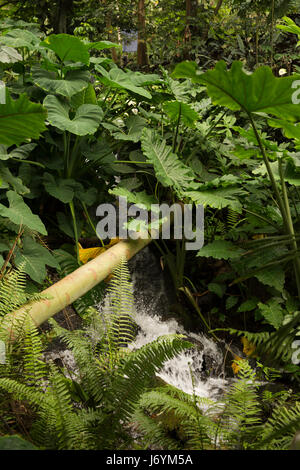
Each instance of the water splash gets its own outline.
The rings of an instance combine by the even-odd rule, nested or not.
[[[130,261],[129,266],[133,283],[133,288],[135,300],[135,311],[132,315],[139,327],[139,331],[135,340],[129,348],[138,348],[162,336],[170,334],[184,334],[191,342],[195,343],[195,347],[185,351],[166,363],[158,375],[164,381],[176,387],[189,394],[193,393],[192,373],[194,384],[194,391],[199,397],[215,399],[221,396],[228,387],[228,382],[219,376],[223,363],[223,355],[214,341],[201,334],[189,333],[174,319],[165,319],[170,310],[171,297],[174,290],[167,281],[155,256],[147,246]],[[107,305],[107,298],[98,308],[100,312],[104,312]]]
[[[205,371],[203,371],[204,361],[204,356],[209,356],[217,369],[223,362],[223,356],[213,341],[200,334],[188,333],[181,327],[175,319],[164,321],[156,315],[152,316],[148,309],[146,311],[140,309],[134,316],[136,322],[139,326],[140,330],[134,342],[130,346],[131,349],[139,348],[161,336],[171,334],[182,334],[195,341],[196,347],[186,350],[176,357],[166,362],[163,368],[158,375],[163,381],[178,388],[187,393],[192,394],[194,386],[194,391],[199,397],[208,398],[216,398],[221,395],[227,387],[227,381],[221,378],[213,377],[203,378]],[[191,372],[194,380],[192,381]]]

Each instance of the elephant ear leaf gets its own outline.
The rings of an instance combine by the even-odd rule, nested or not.
[[[42,46],[55,52],[55,53],[59,58],[62,62],[66,62],[70,61],[75,62],[80,62],[88,66],[90,57],[88,50],[85,44],[78,38],[74,36],[62,33],[63,34],[53,34],[49,36],[43,41],[39,44]]]
[[[15,260],[16,265],[22,265],[23,270],[27,274],[35,281],[41,284],[45,278],[47,274],[46,265],[57,268],[59,267],[57,260],[54,257],[45,247],[35,242],[31,237],[25,237],[23,244],[22,249],[18,249]]]
[[[32,213],[30,208],[25,203],[20,195],[13,191],[9,191],[6,193],[9,203],[9,207],[0,204],[0,216],[7,218],[16,225],[21,226],[19,225],[25,226],[31,230],[37,231],[43,235],[48,235],[45,227],[39,216]]]
[[[31,102],[24,93],[16,100],[12,99],[7,90],[5,104],[0,104],[0,143],[6,145],[6,146],[17,145],[31,138],[38,139],[41,133],[46,130],[45,122],[46,116],[46,110],[42,105]]]
[[[202,84],[207,86],[208,93],[214,103],[223,106],[225,106],[234,111],[242,109],[248,114],[255,113],[269,113],[269,114],[291,120],[298,120],[300,117],[300,107],[294,104],[296,96],[300,93],[294,88],[299,88],[299,83],[300,75],[296,75],[278,78],[274,76],[270,67],[264,66],[257,69],[252,74],[243,69],[243,63],[235,60],[228,71],[225,61],[219,61],[213,70],[210,70],[204,73],[196,69],[194,65],[190,66],[186,65],[174,69],[174,77],[183,77],[185,70],[187,78],[191,78],[193,82]]]
[[[44,104],[48,112],[48,121],[54,126],[63,131],[68,131],[76,135],[82,136],[95,133],[103,117],[103,111],[98,105],[86,104],[79,106],[73,119],[70,119],[69,115],[70,107],[64,102],[58,99],[56,96],[49,95],[44,99]]]
[[[200,118],[199,114],[188,104],[175,100],[173,101],[168,101],[163,104],[164,111],[166,112],[169,117],[171,121],[175,122],[181,120],[186,126],[190,127],[194,127],[195,122]]]

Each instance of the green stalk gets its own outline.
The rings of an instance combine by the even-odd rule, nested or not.
[[[219,339],[211,330],[206,320],[201,312],[199,307],[192,294],[188,287],[184,286],[186,287],[183,287],[179,288],[186,296],[189,301],[196,311],[201,319],[203,323],[207,329],[213,336],[218,342],[219,340]]]
[[[281,183],[285,208],[286,212],[289,232],[292,238],[291,241],[291,248],[297,252],[298,248],[297,242],[295,236],[294,228],[291,215],[289,203],[286,186],[284,178],[282,163],[281,157],[278,161],[279,170],[279,174],[281,179]],[[300,299],[300,258],[296,255],[294,262],[294,267],[296,279],[298,295]]]
[[[69,161],[67,172],[68,179],[69,178],[71,178],[73,173],[75,163],[77,159],[78,152],[78,148],[80,141],[80,136],[76,136],[75,142],[70,156]],[[70,146],[70,142],[69,140],[69,144]]]
[[[284,203],[280,194],[279,189],[273,174],[272,169],[263,144],[253,119],[251,113],[248,113],[249,118],[255,134],[257,141],[259,145],[268,174],[270,180],[276,197],[286,230],[289,234],[289,227],[286,214],[285,209]]]
[[[181,102],[179,105],[179,112],[177,122],[175,133],[173,139],[172,151],[175,152],[175,150],[177,142],[179,128],[181,117]]]
[[[75,238],[76,248],[77,260],[79,265],[81,264],[79,254],[79,249],[78,242],[79,240],[77,227],[76,216],[74,206],[74,204],[72,200],[69,204],[70,209],[72,217],[73,223],[74,232]]]
[[[103,240],[98,235],[95,227],[91,219],[87,209],[86,204],[82,201],[81,200],[84,211],[84,212],[90,225],[99,239],[101,243],[102,247],[105,247]]]

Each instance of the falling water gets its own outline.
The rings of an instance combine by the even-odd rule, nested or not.
[[[183,334],[196,346],[188,349],[173,359],[168,361],[158,375],[164,381],[178,388],[187,393],[192,394],[194,381],[194,391],[198,396],[213,399],[221,395],[227,387],[227,381],[220,377],[223,364],[223,355],[216,343],[202,334],[189,333],[173,318],[165,319],[169,312],[171,303],[174,296],[174,290],[164,275],[157,259],[148,246],[135,256],[129,263],[133,285],[135,301],[135,309],[134,318],[139,327],[139,331],[135,340],[129,347],[138,348],[154,340],[160,336],[171,334]],[[99,306],[100,312],[103,307]]]

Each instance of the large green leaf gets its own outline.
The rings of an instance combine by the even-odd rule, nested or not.
[[[22,268],[26,274],[28,274],[35,282],[42,283],[45,278],[47,274],[46,265],[58,268],[59,266],[57,261],[45,247],[37,243],[30,237],[25,237],[21,251],[20,248],[15,257],[15,261],[16,265],[22,265]]]
[[[77,110],[74,118],[70,120],[69,114],[70,108],[67,103],[60,100],[56,96],[48,95],[44,101],[44,105],[48,111],[48,119],[49,123],[63,131],[68,131],[77,135],[82,136],[95,133],[103,117],[103,112],[100,106],[88,104],[81,105]]]
[[[300,118],[300,107],[293,103],[293,95],[295,92],[293,85],[295,81],[300,79],[300,75],[296,75],[278,78],[273,75],[271,68],[264,66],[257,69],[252,73],[246,72],[243,68],[243,63],[238,61],[234,61],[229,71],[225,61],[219,61],[213,70],[202,73],[193,65],[175,68],[174,74],[181,77],[184,73],[182,69],[187,69],[187,76],[195,82],[206,85],[208,93],[214,103],[235,110],[242,109],[248,113],[268,113],[280,117],[284,116],[287,119],[296,120]],[[178,73],[175,72],[179,69]]]
[[[39,45],[49,49],[52,49],[62,62],[72,61],[73,62],[80,62],[86,65],[90,64],[89,63],[89,55],[88,50],[85,44],[78,38],[74,36],[66,34],[53,34],[49,36]]]
[[[151,210],[151,205],[153,204],[157,204],[157,201],[154,196],[150,195],[148,195],[145,191],[137,192],[129,191],[128,189],[119,186],[119,187],[109,190],[109,193],[114,195],[116,196],[123,197],[127,198],[128,203],[132,203],[139,207],[144,208],[148,210]]]
[[[198,252],[197,256],[204,257],[212,257],[216,259],[223,259],[227,260],[230,259],[239,258],[245,251],[232,243],[232,242],[224,240],[216,240],[210,243],[205,246]]]
[[[149,85],[163,83],[163,81],[158,74],[147,74],[136,71],[134,71],[128,70],[127,72],[126,70],[126,75],[132,82],[135,86],[147,86]]]
[[[137,142],[140,140],[142,131],[146,124],[147,123],[146,119],[143,118],[137,115],[138,116],[132,116],[128,117],[125,121],[127,129],[126,133],[121,131],[121,130],[116,127],[117,131],[112,133],[113,137],[118,140],[123,140],[128,141]]]
[[[95,90],[91,83],[89,83],[87,87],[87,88],[72,96],[71,101],[70,99],[70,104],[72,108],[76,109],[80,106],[84,104],[92,104],[96,105],[97,103],[97,99],[96,95]]]
[[[9,436],[5,436],[0,438],[0,450],[23,450],[37,450],[39,449],[32,444],[32,443],[27,441],[23,439],[17,435],[13,435]]]
[[[87,88],[89,83],[88,82],[90,76],[88,71],[75,70],[67,72],[64,79],[58,78],[56,72],[48,71],[37,67],[33,69],[33,79],[35,84],[41,88],[49,93],[59,94],[65,96],[69,98]]]
[[[55,179],[53,175],[45,172],[44,177],[44,185],[47,192],[52,196],[58,199],[62,202],[66,204],[72,201],[74,196],[74,186],[75,180],[69,179],[57,178]]]
[[[244,195],[245,193],[242,189],[237,186],[236,187],[223,187],[212,189],[200,191],[186,191],[185,196],[189,198],[194,202],[205,207],[208,206],[213,207],[211,208],[221,209],[225,207],[229,207],[237,212],[241,212],[242,206],[237,197],[240,195]]]
[[[3,63],[14,63],[22,60],[22,56],[17,52],[17,50],[12,47],[6,46],[5,47],[4,45],[0,47],[0,62]]]
[[[170,186],[179,189],[190,187],[193,183],[194,179],[193,171],[188,167],[172,152],[172,148],[166,144],[166,141],[161,139],[157,132],[150,129],[144,128],[141,139],[142,149],[148,161],[152,163],[158,180],[162,185],[166,187]]]
[[[260,302],[259,301],[258,305],[260,312],[267,322],[271,325],[276,329],[278,329],[282,324],[283,319],[284,317],[284,313],[279,303],[281,299],[273,298],[269,300],[267,304],[264,304]]]
[[[17,145],[30,138],[38,139],[40,135],[46,128],[45,124],[46,114],[46,109],[40,104],[32,103],[25,94],[21,95],[17,100],[13,100],[7,91],[6,96],[6,104],[0,104],[0,143],[9,146],[16,144]]]
[[[171,121],[176,122],[180,117],[180,122],[183,122],[186,126],[193,127],[195,123],[199,118],[199,114],[189,105],[185,103],[178,101],[168,101],[163,104],[164,110],[171,120]]]
[[[15,148],[8,153],[7,152],[8,146],[2,145],[0,145],[0,160],[7,160],[11,158],[18,160],[22,160],[27,158],[31,152],[37,145],[38,144],[32,143],[30,144],[25,144]]]
[[[86,44],[87,49],[91,50],[92,49],[101,50],[113,48],[122,48],[122,46],[118,44],[114,43],[110,41],[105,41],[99,41]]]
[[[44,235],[48,235],[46,229],[43,223],[40,218],[36,215],[32,213],[31,209],[25,204],[22,197],[13,191],[9,191],[6,193],[9,203],[9,207],[0,204],[0,214],[1,216],[9,219],[10,221],[19,226],[20,225],[28,227],[30,230],[37,231]]]
[[[132,75],[126,73],[122,70],[118,68],[113,68],[107,72],[102,66],[96,65],[95,67],[97,71],[101,73],[102,77],[99,77],[99,80],[107,86],[118,89],[124,89],[130,91],[147,99],[151,99],[151,94],[146,90],[139,86],[134,83],[132,79]]]
[[[8,188],[6,187],[11,186],[17,193],[21,194],[25,194],[30,193],[30,189],[23,185],[22,180],[19,178],[14,176],[11,172],[9,168],[2,162],[0,162],[0,179],[2,183],[1,185],[0,183],[0,189],[3,189],[3,187]]]
[[[18,48],[26,48],[31,51],[38,49],[39,40],[37,36],[29,31],[22,29],[15,29],[10,31],[5,35],[0,37],[0,43],[4,45],[13,47]]]

